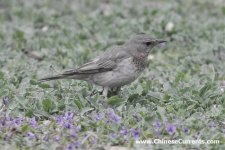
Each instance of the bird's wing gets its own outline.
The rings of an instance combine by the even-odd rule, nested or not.
[[[124,59],[128,57],[128,56],[121,46],[116,46],[118,47],[115,47],[106,51],[101,55],[92,60],[91,61],[84,64],[80,67],[78,69],[74,69],[70,70],[64,72],[63,75],[67,75],[82,74],[90,74],[103,72],[112,70],[113,69],[117,66],[117,63]]]

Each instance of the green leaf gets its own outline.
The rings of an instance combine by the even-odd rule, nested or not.
[[[28,125],[23,125],[21,128],[22,132],[24,132],[28,131],[29,127]]]
[[[124,103],[124,99],[123,99],[116,95],[117,96],[113,96],[108,99],[107,102],[109,105],[115,106],[122,105],[120,104]]]
[[[133,94],[129,96],[128,101],[131,102],[138,98],[140,96],[137,94]]]
[[[33,115],[33,111],[32,110],[28,110],[28,112],[26,114],[27,117],[32,117]]]
[[[50,85],[45,83],[43,83],[39,85],[41,88],[45,89],[50,88]]]
[[[84,107],[80,100],[74,100],[74,102],[79,109],[82,109]]]
[[[60,101],[62,102],[59,102],[58,107],[59,110],[63,110],[65,107],[65,105],[64,101]]]
[[[223,8],[222,6],[222,12],[224,16],[225,14],[225,5]]]
[[[0,71],[0,79],[4,79],[4,73]]]
[[[37,83],[37,81],[33,79],[31,79],[30,82],[31,85],[36,85]]]
[[[50,112],[50,111],[53,107],[53,102],[49,99],[44,99],[42,102],[43,108],[46,112]]]
[[[13,35],[14,38],[18,40],[24,40],[24,32],[20,30],[16,30]]]
[[[212,85],[211,84],[207,84],[205,85],[201,88],[199,92],[199,96],[203,96],[211,87],[212,89]]]

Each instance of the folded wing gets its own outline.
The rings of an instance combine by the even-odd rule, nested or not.
[[[106,51],[101,55],[94,59],[89,62],[86,63],[81,66],[77,69],[74,69],[63,72],[62,75],[66,75],[68,76],[78,74],[90,74],[99,73],[107,71],[111,71],[112,70],[117,66],[118,62],[119,62],[128,57],[130,56],[119,46],[115,46],[117,47],[113,47],[113,48]]]

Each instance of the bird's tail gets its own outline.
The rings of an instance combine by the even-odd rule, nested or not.
[[[51,76],[43,78],[38,80],[39,82],[43,82],[53,80],[61,79],[66,78],[66,76],[61,74],[58,75],[52,76]]]
[[[67,70],[69,71],[65,71],[64,73],[52,76],[47,77],[40,79],[39,78],[39,82],[43,82],[52,80],[63,79],[70,79],[85,80],[85,81],[89,78],[89,74],[85,74],[81,73],[76,70]]]

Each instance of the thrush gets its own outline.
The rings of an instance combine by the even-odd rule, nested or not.
[[[75,69],[68,70],[60,74],[40,79],[41,82],[46,81],[60,79],[74,79],[87,81],[89,83],[101,86],[103,87],[103,95],[107,98],[108,90],[116,87],[118,89],[123,86],[129,84],[138,78],[143,71],[147,66],[147,58],[152,48],[158,44],[166,42],[165,40],[158,39],[146,34],[137,34],[131,38],[122,45],[115,46],[107,50],[95,58]]]

